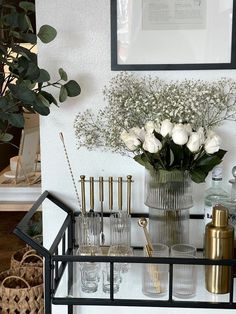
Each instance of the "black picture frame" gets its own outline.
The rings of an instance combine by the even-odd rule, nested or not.
[[[117,22],[117,0],[110,0],[111,27],[111,71],[142,71],[165,70],[217,70],[232,69],[236,69],[236,0],[233,0],[232,15],[232,28],[231,51],[231,62],[227,63],[196,63],[174,64],[169,63],[163,64],[132,64],[124,64],[118,63],[118,47]]]

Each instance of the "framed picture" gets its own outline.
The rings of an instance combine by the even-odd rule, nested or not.
[[[111,0],[111,70],[179,70],[236,69],[236,0]]]

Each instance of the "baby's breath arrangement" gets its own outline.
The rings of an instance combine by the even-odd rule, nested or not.
[[[138,76],[133,73],[122,72],[112,78],[108,85],[103,90],[104,97],[108,104],[95,114],[91,109],[77,115],[74,124],[76,138],[78,147],[84,146],[91,150],[101,146],[105,150],[110,150],[114,152],[127,153],[127,149],[119,136],[124,130],[128,130],[133,127],[142,127],[147,121],[161,121],[168,119],[174,123],[190,123],[193,129],[196,130],[201,127],[208,130],[219,125],[225,120],[235,120],[236,108],[236,82],[230,79],[222,79],[215,81],[194,80],[172,81],[165,81],[156,77],[146,76]]]

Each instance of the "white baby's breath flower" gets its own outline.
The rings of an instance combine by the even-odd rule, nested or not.
[[[154,134],[147,133],[145,137],[145,139],[143,145],[143,149],[151,153],[157,153],[162,147],[162,145],[160,141],[156,138]]]

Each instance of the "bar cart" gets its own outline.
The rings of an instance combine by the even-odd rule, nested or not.
[[[67,313],[72,314],[74,306],[90,305],[113,306],[158,307],[200,308],[225,309],[236,309],[236,298],[235,293],[236,283],[233,276],[233,268],[236,264],[236,260],[211,260],[200,257],[195,259],[189,258],[147,257],[143,257],[140,248],[134,248],[135,253],[134,256],[86,256],[76,255],[77,244],[76,243],[75,224],[78,213],[74,213],[72,209],[50,192],[45,191],[29,210],[13,232],[44,257],[45,305],[45,314],[52,314],[52,304],[59,305],[66,305],[68,309]],[[42,205],[45,201],[51,203],[66,215],[63,222],[49,250],[41,243],[38,242],[27,233],[27,228],[36,212],[41,209]],[[101,291],[91,294],[81,293],[79,286],[80,282],[78,274],[78,265],[87,262],[105,263],[109,265],[110,273],[110,292],[105,294]],[[169,264],[168,290],[167,295],[159,298],[150,298],[143,295],[141,289],[142,285],[141,272],[143,264]],[[198,283],[196,296],[190,299],[178,299],[173,296],[173,264],[194,264],[199,268]],[[213,295],[205,290],[204,286],[204,265],[226,265],[232,268],[231,274],[230,293],[222,295]],[[132,276],[132,280],[124,279],[121,284],[119,293],[114,293],[114,265],[117,263],[128,263],[130,268],[128,273],[124,276]],[[144,214],[133,214],[131,219],[136,219]],[[196,219],[203,218],[198,215],[193,215],[189,218]],[[108,212],[103,214],[108,217]]]

